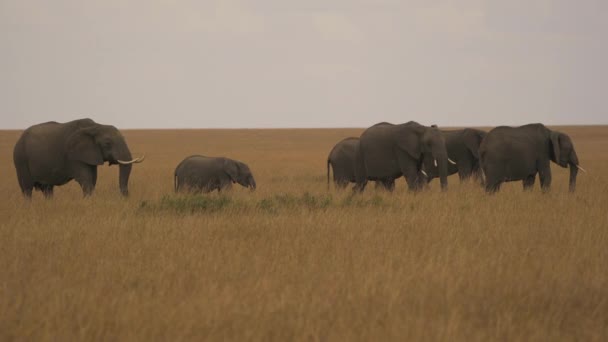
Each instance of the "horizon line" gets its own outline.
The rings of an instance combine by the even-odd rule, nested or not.
[[[303,130],[320,129],[364,129],[370,126],[334,126],[316,127],[312,126],[306,127],[295,127],[283,126],[281,127],[128,127],[124,128],[116,127],[122,130],[290,130],[299,129]],[[489,125],[450,125],[448,126],[439,126],[440,129],[447,128],[481,128],[505,126],[517,127],[522,125],[499,125],[495,126]],[[608,126],[608,123],[599,123],[597,124],[544,124],[545,126],[552,127],[575,127]],[[0,131],[18,131],[27,129],[28,127],[23,128],[0,128]]]

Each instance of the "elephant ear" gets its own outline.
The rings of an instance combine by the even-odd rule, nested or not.
[[[463,133],[463,139],[464,143],[467,148],[473,155],[476,159],[480,159],[479,152],[479,147],[485,135],[485,132],[469,129],[465,129]]]
[[[559,138],[560,134],[559,132],[551,131],[550,135],[550,139],[556,163],[559,163],[560,159],[560,151]]]
[[[415,159],[420,159],[422,152],[421,145],[422,133],[418,134],[418,130],[411,129],[407,128],[403,128],[397,131],[396,142],[398,147],[402,150],[406,151],[409,155]]]
[[[67,140],[67,155],[69,160],[76,160],[91,165],[102,165],[104,162],[100,149],[94,141],[95,131],[91,128],[83,128],[73,133]]]
[[[242,162],[236,162],[239,173],[243,176],[245,176],[251,172],[247,164],[246,164]]]
[[[239,170],[238,166],[236,162],[230,159],[224,159],[224,162],[223,167],[224,171],[230,178],[233,182],[236,182],[238,178]]]

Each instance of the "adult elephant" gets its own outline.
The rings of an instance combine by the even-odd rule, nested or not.
[[[183,160],[176,168],[174,174],[174,188],[176,192],[183,190],[194,192],[210,192],[216,190],[230,189],[233,183],[237,183],[253,190],[256,188],[256,182],[249,167],[245,163],[227,158],[219,157],[209,157],[198,155],[194,155]]]
[[[372,180],[384,182],[392,182],[399,177],[404,176],[410,190],[421,190],[426,182],[422,170],[423,160],[432,160],[434,165],[438,166],[441,185],[442,190],[447,190],[447,169],[448,157],[444,138],[437,127],[429,127],[421,125],[416,122],[411,121],[407,123],[396,125],[388,123],[377,124],[366,129],[361,135],[356,157],[356,182],[355,191],[363,191],[368,181]]]
[[[329,190],[330,180],[330,166],[333,171],[333,179],[335,186],[339,189],[343,189],[350,183],[356,183],[355,166],[355,159],[359,141],[359,137],[349,137],[342,140],[335,145],[330,152],[327,159],[327,184]],[[380,188],[382,187],[390,191],[390,190],[394,189],[394,180],[387,180],[383,182],[376,182],[376,188]]]
[[[482,179],[481,169],[479,159],[479,148],[482,141],[486,134],[484,131],[470,128],[466,128],[461,130],[441,130],[446,146],[449,159],[448,162],[448,175],[458,173],[460,180],[463,181],[472,177],[481,183]],[[438,168],[434,166],[432,161],[428,160],[424,164],[424,169],[427,175],[427,179],[429,182],[433,179],[439,177],[439,172]]]
[[[96,185],[97,175],[97,166],[107,162],[111,165],[120,163],[119,174],[119,185],[122,195],[128,196],[128,182],[133,163],[143,162],[144,156],[133,159],[124,138],[117,128],[113,126],[99,124],[90,119],[81,119],[65,123],[49,122],[32,126],[24,131],[14,147],[13,158],[21,191],[27,198],[31,198],[33,188],[42,191],[46,198],[52,197],[53,187],[63,185],[73,179],[79,183],[85,196],[91,195]]]
[[[480,148],[481,165],[486,179],[486,191],[492,193],[498,191],[502,183],[506,181],[522,181],[524,189],[532,189],[538,172],[542,188],[545,192],[550,188],[552,176],[550,166],[551,161],[564,168],[570,165],[569,191],[575,191],[578,169],[582,169],[579,165],[579,161],[572,142],[569,136],[563,133],[551,130],[540,123],[514,127],[503,126],[495,128],[489,132],[482,142]]]

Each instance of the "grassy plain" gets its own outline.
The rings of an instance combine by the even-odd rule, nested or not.
[[[567,170],[553,165],[553,186],[550,194],[541,194],[537,184],[534,192],[522,192],[521,183],[508,183],[496,196],[488,196],[474,184],[460,184],[456,176],[449,177],[449,192],[440,194],[436,180],[426,193],[409,194],[402,179],[392,195],[369,186],[364,194],[352,197],[349,191],[326,190],[325,159],[333,144],[344,137],[359,134],[361,129],[261,130],[123,130],[134,155],[146,151],[146,161],[133,167],[128,200],[119,196],[117,167],[100,167],[95,196],[84,200],[75,182],[55,189],[55,199],[47,201],[37,192],[31,202],[25,201],[19,191],[12,162],[12,148],[20,132],[0,131],[0,340],[65,341],[120,340],[278,340],[359,340],[374,341],[397,340],[567,340],[606,341],[608,332],[608,127],[562,127],[573,139],[586,174],[580,172],[577,193],[567,193]],[[259,186],[255,193],[236,186],[228,195],[213,194],[200,198],[173,195],[173,171],[178,162],[190,154],[230,156],[250,164]]]

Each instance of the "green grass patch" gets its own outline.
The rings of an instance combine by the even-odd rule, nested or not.
[[[237,203],[231,198],[227,196],[206,196],[202,195],[182,196],[175,196],[165,195],[158,202],[146,201],[141,201],[139,208],[143,210],[162,211],[172,211],[178,213],[215,212],[237,206]]]

